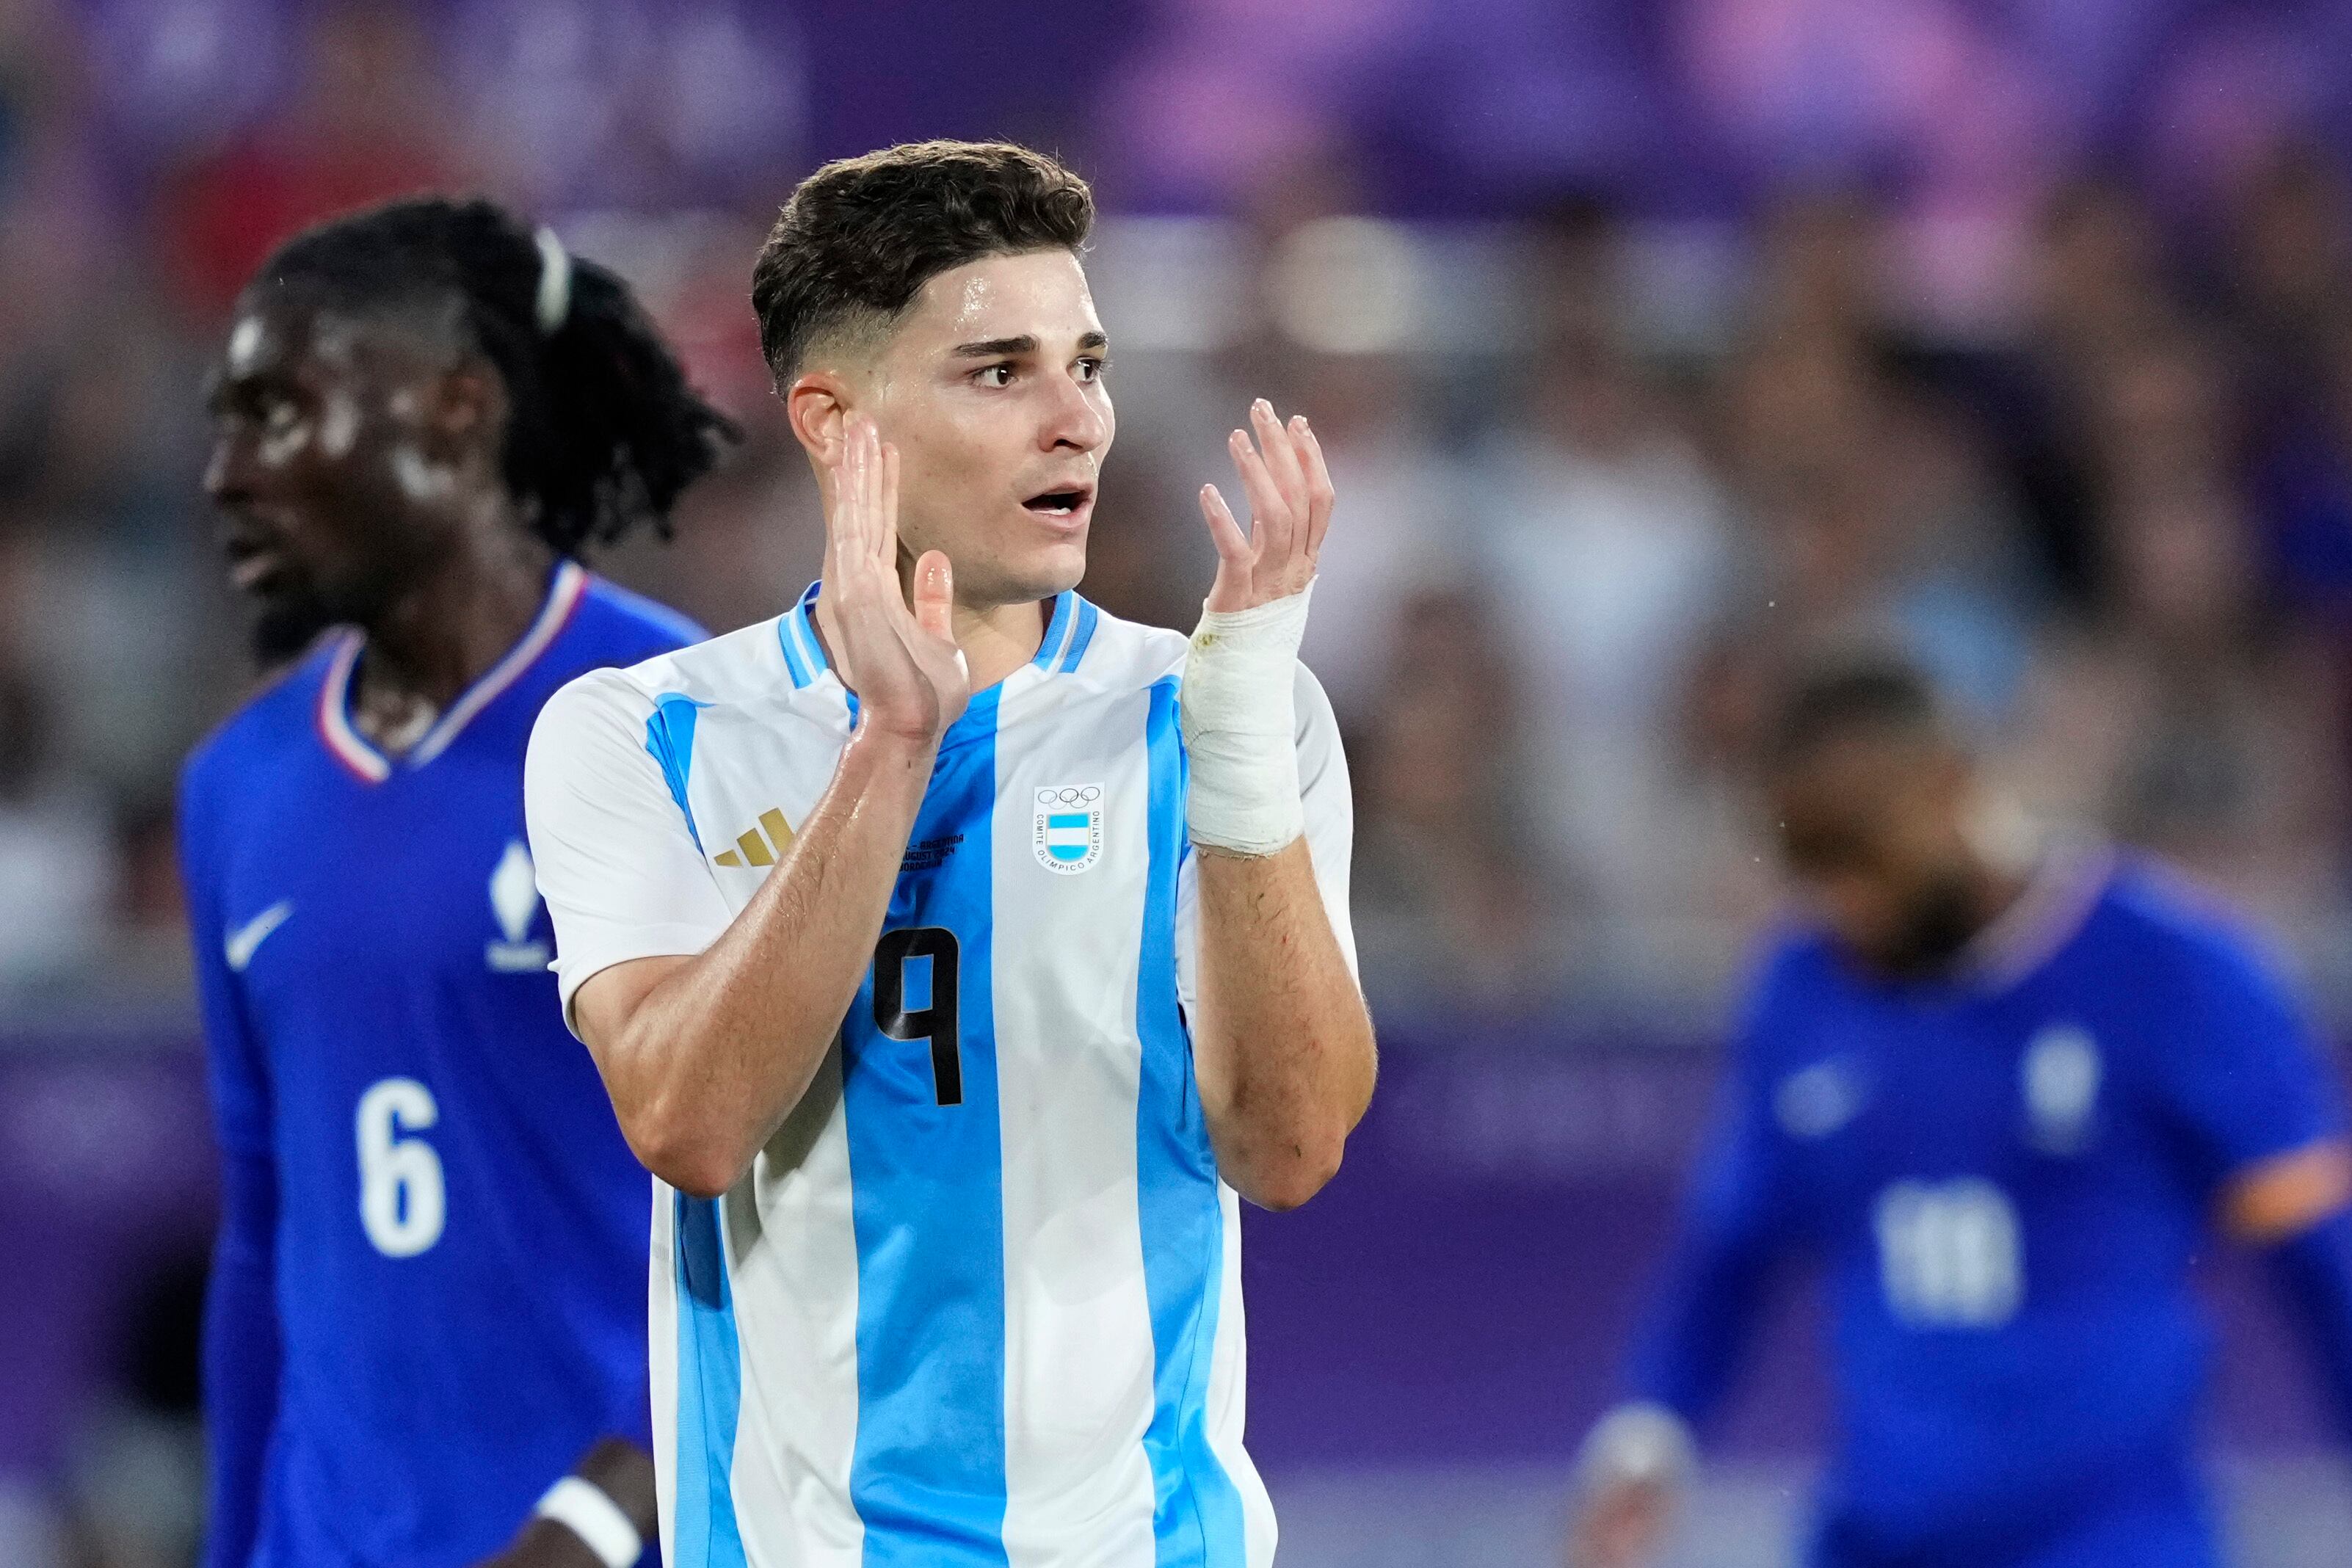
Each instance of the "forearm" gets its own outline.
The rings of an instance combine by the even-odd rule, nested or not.
[[[593,1494],[552,1506],[545,1502],[522,1527],[509,1548],[493,1561],[497,1568],[603,1568],[607,1554],[590,1544],[593,1540],[612,1550],[609,1554],[624,1562],[646,1560],[657,1532],[656,1473],[651,1455],[634,1442],[616,1436],[601,1440],[569,1474],[603,1498],[600,1503]],[[641,1555],[632,1559],[626,1552],[626,1536],[635,1536]],[[576,1510],[577,1522],[569,1522]]]
[[[936,750],[861,731],[846,748],[832,782],[783,858],[725,932],[702,954],[677,963],[633,1006],[609,1041],[589,1035],[625,1132],[646,1167],[683,1191],[712,1196],[732,1185],[805,1091],[832,1043],[870,963]]]
[[[1376,1052],[1370,1017],[1323,905],[1304,838],[1270,856],[1248,857],[1211,850],[1197,851],[1200,905],[1200,979],[1194,1046],[1202,1103],[1222,1173],[1240,1193],[1266,1208],[1293,1208],[1313,1195],[1338,1169],[1346,1139],[1369,1106],[1376,1071]]]
[[[207,1288],[203,1340],[204,1392],[210,1460],[210,1499],[206,1568],[246,1568],[257,1537],[267,1454],[277,1412],[279,1343],[274,1296],[275,1173],[267,1156],[230,1152],[224,1155],[223,1215]]]

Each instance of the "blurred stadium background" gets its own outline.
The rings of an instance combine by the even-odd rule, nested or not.
[[[169,785],[178,757],[252,682],[200,497],[200,378],[238,283],[278,237],[327,213],[426,184],[488,189],[631,275],[752,443],[686,506],[674,546],[630,548],[606,567],[721,628],[776,612],[818,562],[813,489],[769,410],[745,289],[755,243],[777,201],[816,161],[918,135],[1011,135],[1058,150],[1096,180],[1108,215],[1093,263],[1123,420],[1086,590],[1128,616],[1189,626],[1209,564],[1190,497],[1252,394],[1312,411],[1343,492],[1307,651],[1349,727],[1359,801],[1358,928],[1390,1058],[1381,1098],[1333,1190],[1303,1214],[1252,1221],[1253,1429],[1297,1568],[1549,1562],[1573,1445],[1601,1404],[1706,1090],[1720,1020],[1774,888],[1740,784],[1759,690],[1790,648],[1850,628],[1900,637],[1942,676],[2037,811],[2095,818],[2204,876],[2264,920],[2332,1020],[2352,1014],[2352,4],[2136,0],[457,0],[325,7],[281,0],[0,0],[0,1563],[108,1568],[186,1563],[201,1521],[193,1336],[211,1216],[209,1141],[172,862]],[[2230,1262],[2215,1260],[2227,1333],[2213,1426],[2246,1563],[2341,1563],[2352,1494],[2277,1317]],[[1727,1567],[1786,1562],[1822,1410],[1798,1305],[1760,1358],[1676,1561]]]

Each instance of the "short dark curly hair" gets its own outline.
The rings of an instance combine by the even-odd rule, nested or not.
[[[783,206],[754,265],[751,296],[766,362],[779,388],[798,372],[812,344],[838,331],[891,325],[931,277],[984,257],[1056,249],[1080,252],[1089,237],[1096,209],[1086,180],[1048,154],[1012,143],[932,141],[902,144],[824,165],[802,183]]]

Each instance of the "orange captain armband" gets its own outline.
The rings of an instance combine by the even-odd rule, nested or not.
[[[2287,1241],[2352,1204],[2352,1143],[2334,1138],[2252,1162],[2227,1177],[2221,1196],[2221,1217],[2227,1231],[2239,1239],[2260,1247]]]

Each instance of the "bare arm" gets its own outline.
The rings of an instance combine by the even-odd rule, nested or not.
[[[860,700],[858,725],[828,786],[784,858],[717,942],[698,956],[644,958],[593,974],[574,995],[574,1019],[600,1069],[625,1136],[646,1166],[680,1190],[707,1197],[728,1190],[800,1100],[829,1049],[871,959],[940,738],[969,700],[969,677],[949,631],[952,588],[946,557],[934,551],[917,563],[911,609],[897,574],[896,452],[879,444],[869,421],[854,421],[830,487],[824,607],[835,658]]]
[[[1200,958],[1196,1072],[1220,1170],[1241,1194],[1268,1209],[1293,1208],[1313,1195],[1338,1170],[1345,1141],[1369,1106],[1375,1073],[1375,1051],[1370,1017],[1327,916],[1303,837],[1272,857],[1242,857],[1208,849],[1199,852]]]
[[[593,1447],[571,1473],[602,1491],[628,1521],[642,1542],[654,1543],[657,1535],[656,1467],[652,1456],[628,1439],[609,1436]],[[602,1561],[575,1531],[565,1524],[534,1514],[505,1550],[484,1562],[479,1568],[602,1568]]]
[[[1369,1105],[1377,1068],[1372,1026],[1318,886],[1307,841],[1302,837],[1271,855],[1245,855],[1199,847],[1199,983],[1194,1034],[1196,1075],[1221,1173],[1241,1194],[1268,1209],[1294,1208],[1318,1191],[1339,1168],[1345,1142]],[[1263,400],[1252,408],[1258,447],[1238,430],[1230,443],[1253,509],[1253,528],[1246,539],[1213,486],[1203,490],[1202,506],[1221,558],[1207,609],[1244,610],[1305,591],[1331,514],[1333,490],[1318,446],[1303,417],[1285,426]]]

